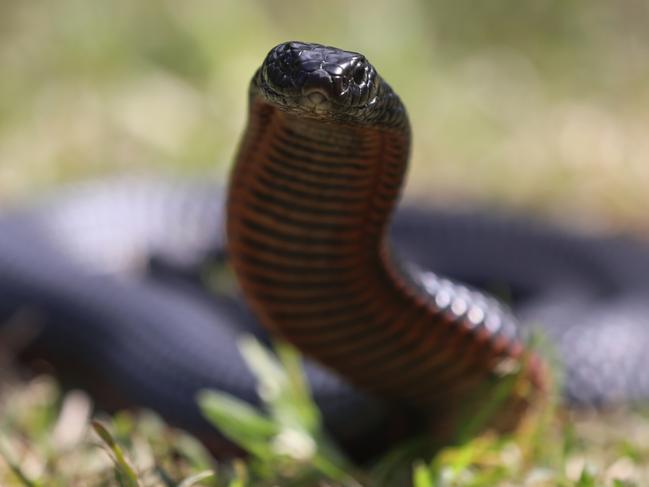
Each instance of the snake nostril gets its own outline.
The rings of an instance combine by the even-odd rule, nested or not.
[[[361,66],[356,67],[353,72],[352,77],[353,81],[358,85],[362,84],[365,80],[366,76],[366,71],[365,67],[361,65]]]

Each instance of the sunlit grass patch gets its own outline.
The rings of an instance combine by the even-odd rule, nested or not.
[[[320,427],[316,408],[305,392],[303,380],[298,372],[295,352],[284,346],[280,347],[279,361],[253,341],[247,340],[243,344],[244,355],[259,381],[266,408],[257,411],[223,394],[205,393],[200,400],[206,415],[232,439],[252,453],[249,474],[250,485],[312,485],[316,480],[326,485],[414,485],[418,487],[550,486],[581,487],[605,485],[640,485],[648,478],[649,456],[646,447],[642,453],[625,440],[606,455],[589,457],[593,446],[583,439],[589,429],[581,430],[583,416],[571,414],[557,409],[556,403],[550,400],[530,414],[512,434],[500,435],[487,431],[475,437],[466,437],[461,443],[438,450],[435,439],[423,435],[395,448],[383,457],[364,467],[354,466],[327,440]],[[639,415],[628,417],[629,423],[647,421]],[[431,459],[426,452],[435,451]],[[493,401],[501,399],[497,393]],[[476,406],[488,408],[488,404]]]
[[[185,434],[170,429],[154,414],[119,413],[112,417],[101,416],[91,424],[89,399],[80,393],[61,394],[53,381],[41,376],[22,387],[4,388],[0,434],[0,486],[74,486],[78,485],[163,486],[194,485],[224,487],[271,486],[275,485],[380,486],[452,487],[521,486],[539,487],[642,486],[649,482],[649,414],[614,411],[606,413],[569,412],[549,406],[540,410],[512,434],[500,436],[488,431],[455,445],[438,449],[433,438],[422,435],[394,447],[381,458],[362,466],[354,465],[327,436],[303,378],[299,356],[290,348],[279,345],[277,357],[249,338],[241,342],[244,356],[257,377],[264,402],[260,410],[213,391],[199,395],[206,416],[249,453],[248,458],[231,462],[214,462],[198,442]]]

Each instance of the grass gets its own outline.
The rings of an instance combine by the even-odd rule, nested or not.
[[[414,131],[413,162],[406,196],[446,205],[463,202],[520,208],[590,228],[649,230],[646,214],[646,183],[649,179],[648,111],[649,101],[649,9],[643,0],[615,3],[599,0],[528,2],[513,1],[371,0],[317,2],[266,0],[99,2],[62,0],[56,3],[5,1],[0,10],[0,205],[30,197],[70,180],[125,173],[221,178],[226,171],[245,119],[245,85],[267,50],[276,43],[290,39],[318,41],[364,52],[402,96],[409,109]],[[282,352],[284,364],[270,366],[259,380],[281,383],[265,411],[251,411],[214,394],[202,398],[215,422],[238,424],[230,434],[254,453],[249,461],[215,466],[196,440],[168,429],[152,413],[123,413],[91,423],[89,398],[77,393],[62,393],[50,379],[42,376],[25,383],[0,377],[0,485],[208,485],[234,486],[295,483],[402,485],[403,475],[419,486],[527,485],[532,486],[649,485],[649,420],[643,412],[615,411],[598,414],[553,410],[526,429],[506,438],[485,434],[430,457],[415,453],[425,440],[400,447],[371,468],[358,469],[342,457],[319,430],[318,415],[299,380],[295,356]],[[266,360],[252,352],[251,364]]]
[[[553,403],[535,412],[514,433],[504,436],[489,431],[438,451],[431,457],[432,439],[423,435],[397,447],[369,465],[355,466],[329,439],[321,427],[319,411],[311,400],[301,372],[299,355],[292,349],[281,344],[278,348],[278,358],[268,353],[251,338],[241,342],[242,352],[258,380],[265,406],[258,410],[216,391],[206,391],[198,397],[205,416],[250,454],[246,460],[213,464],[200,444],[185,434],[170,430],[152,413],[121,413],[113,417],[91,418],[88,414],[89,399],[77,391],[62,396],[50,379],[40,377],[13,392],[5,403],[0,440],[0,486],[35,486],[117,485],[122,486],[262,486],[285,485],[371,486],[413,485],[417,487],[558,486],[563,487],[620,486],[643,486],[649,481],[649,420],[640,412],[611,412],[597,415],[557,410]]]

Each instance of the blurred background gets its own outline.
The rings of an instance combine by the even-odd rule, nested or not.
[[[404,99],[414,126],[414,154],[406,196],[454,204],[468,201],[510,206],[603,227],[648,230],[646,185],[649,181],[649,4],[644,0],[617,2],[598,0],[495,1],[377,0],[312,2],[276,0],[131,1],[37,0],[28,2],[4,1],[0,5],[0,204],[27,198],[67,181],[127,173],[221,178],[226,174],[245,120],[246,84],[270,47],[285,40],[314,41],[363,52]]]

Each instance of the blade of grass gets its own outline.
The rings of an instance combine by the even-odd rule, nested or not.
[[[214,477],[215,473],[211,470],[205,470],[207,471],[200,472],[191,476],[186,478],[178,484],[178,487],[191,487],[199,482],[208,478]]]
[[[227,394],[215,391],[201,391],[197,397],[199,405],[205,417],[228,438],[259,458],[269,460],[274,455],[270,446],[271,439],[279,433],[279,427],[256,409],[247,403]]]
[[[93,420],[91,424],[95,432],[112,453],[112,457],[119,471],[127,482],[127,485],[134,487],[141,487],[136,471],[127,460],[121,448],[116,442],[108,430],[98,420]]]
[[[430,470],[426,464],[417,461],[413,468],[413,487],[435,487],[435,483],[432,475]]]
[[[5,447],[2,441],[0,441],[0,458],[2,458],[9,467],[9,468],[18,480],[20,482],[26,487],[39,487],[39,483],[30,479],[23,471],[19,464],[14,460]]]

